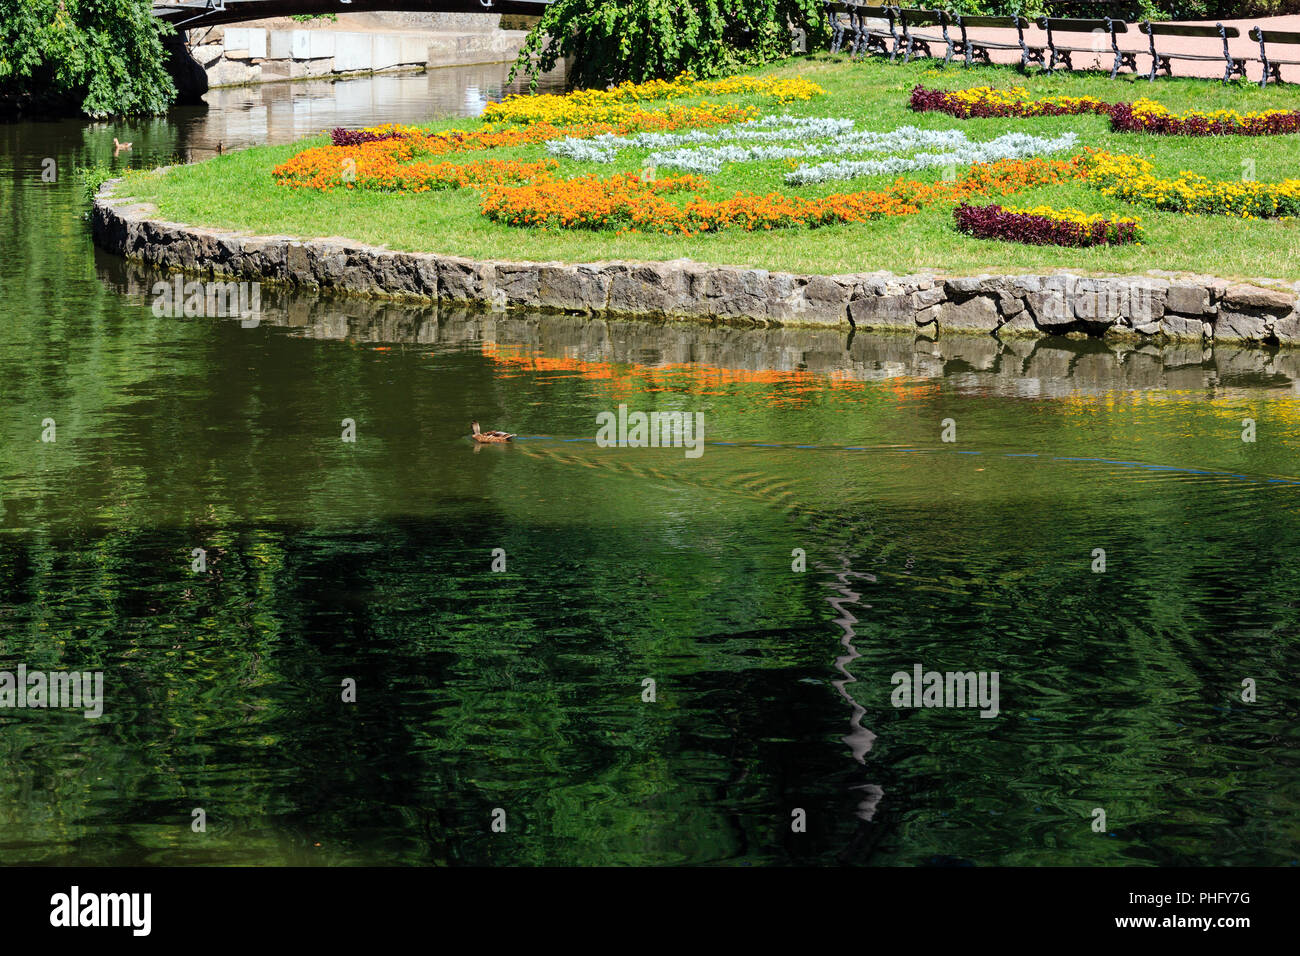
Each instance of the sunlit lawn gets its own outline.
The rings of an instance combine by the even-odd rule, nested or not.
[[[690,259],[801,272],[834,273],[866,271],[1017,272],[1061,268],[1101,272],[1139,272],[1154,269],[1244,277],[1300,278],[1300,224],[1175,215],[1125,205],[1078,184],[1039,188],[1016,195],[1015,204],[1045,204],[1141,216],[1146,230],[1144,245],[1083,250],[1029,246],[968,238],[953,229],[950,206],[935,206],[913,216],[816,229],[787,229],[758,234],[736,231],[687,237],[516,228],[492,223],[479,214],[476,192],[467,190],[405,195],[354,191],[325,194],[276,186],[269,170],[305,146],[326,141],[321,137],[291,145],[252,148],[160,174],[146,171],[132,173],[121,192],[157,203],[162,219],[303,238],[341,236],[394,249],[439,252],[485,258],[581,261]],[[879,59],[855,62],[823,54],[792,61],[763,73],[806,76],[828,89],[828,95],[783,108],[791,114],[855,118],[859,128],[884,131],[907,125],[938,129],[961,128],[977,141],[1013,131],[1052,136],[1068,130],[1079,133],[1081,145],[1149,156],[1164,175],[1190,169],[1213,179],[1274,181],[1300,175],[1300,136],[1194,138],[1111,133],[1106,117],[1089,115],[1020,119],[959,120],[941,113],[915,114],[907,107],[908,91],[916,84],[956,89],[980,85],[1027,86],[1034,95],[1090,95],[1113,102],[1150,96],[1174,110],[1300,108],[1296,88],[1178,79],[1149,82],[1129,76],[1112,81],[1103,73],[1022,76],[1011,67],[938,68],[929,60],[894,66]],[[814,196],[886,186],[895,177],[877,176],[804,187],[788,186],[781,177],[795,161],[727,165],[704,194],[716,199],[740,191]],[[628,150],[608,166],[561,160],[560,175],[639,168],[650,150]],[[546,158],[543,145],[492,152],[499,158]],[[783,110],[761,97],[739,97],[769,113]],[[476,127],[473,120],[446,120],[433,128]],[[941,178],[941,169],[907,174],[924,182]]]

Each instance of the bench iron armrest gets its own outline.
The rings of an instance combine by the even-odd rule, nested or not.
[[[1262,65],[1261,87],[1266,87],[1270,73],[1270,65],[1267,53],[1265,37],[1263,29],[1257,26],[1251,33],[1258,36],[1260,51],[1260,58]],[[1275,68],[1279,84],[1281,81],[1280,70],[1280,66]],[[1226,38],[1225,40],[1225,50],[1226,48]]]
[[[1036,62],[1043,66],[1043,55],[1041,49],[1031,52],[1025,40],[1024,29],[1029,25],[1029,21],[1024,17],[1014,16],[1018,34],[1018,39],[1022,54],[1020,68],[1022,72],[1027,72],[1030,62]]]

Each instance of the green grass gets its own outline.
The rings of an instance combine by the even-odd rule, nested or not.
[[[397,250],[438,252],[484,258],[578,261],[693,259],[697,261],[811,273],[940,271],[949,274],[1036,272],[1064,268],[1085,272],[1143,272],[1154,269],[1242,278],[1300,279],[1300,221],[1240,221],[1218,216],[1184,216],[1125,205],[1078,184],[1031,189],[1009,200],[1017,205],[1046,204],[1141,216],[1147,233],[1141,246],[1064,249],[974,239],[955,232],[949,208],[937,206],[914,216],[817,229],[786,229],[763,233],[729,232],[691,237],[516,228],[492,223],[479,214],[476,192],[469,190],[407,195],[339,191],[331,194],[275,186],[269,170],[307,145],[326,141],[319,137],[298,144],[252,148],[166,172],[133,172],[119,192],[157,203],[161,219],[303,238],[340,236]],[[1190,169],[1214,179],[1241,180],[1244,163],[1253,162],[1255,180],[1272,181],[1300,175],[1300,136],[1194,138],[1111,133],[1107,118],[1096,116],[961,120],[939,113],[915,114],[906,105],[913,84],[958,89],[979,85],[1026,86],[1035,95],[1091,95],[1110,101],[1128,101],[1147,95],[1175,110],[1300,108],[1294,89],[1186,79],[1148,81],[1093,73],[1021,76],[1010,67],[936,68],[933,60],[893,66],[876,59],[856,63],[823,54],[797,59],[764,73],[806,76],[824,86],[829,94],[786,109],[793,114],[855,118],[860,129],[887,130],[910,124],[925,128],[962,128],[978,141],[1013,130],[1045,135],[1076,131],[1082,145],[1149,156],[1164,175]],[[712,176],[709,197],[720,198],[739,190],[814,195],[882,187],[894,178],[879,176],[806,187],[788,187],[781,178],[789,162],[732,165]],[[648,150],[628,150],[612,166],[561,161],[562,175],[639,168]],[[540,145],[493,152],[499,158],[543,158],[545,149]],[[739,98],[772,113],[781,110],[761,98]],[[437,123],[434,128],[473,128],[476,120]],[[909,177],[934,181],[942,171],[929,169]]]

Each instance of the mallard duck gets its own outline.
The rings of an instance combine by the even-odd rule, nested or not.
[[[513,433],[507,433],[503,431],[492,431],[482,432],[477,421],[471,422],[472,432],[472,437],[476,442],[483,443],[496,443],[509,441],[516,435]]]

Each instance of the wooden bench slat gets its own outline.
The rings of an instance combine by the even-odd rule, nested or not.
[[[908,25],[940,25],[942,14],[936,11],[908,8],[900,8],[899,12]]]
[[[1257,42],[1262,38],[1266,43],[1300,44],[1300,32],[1277,31],[1265,30],[1255,27],[1249,32],[1249,38]]]
[[[985,16],[980,16],[962,16],[960,21],[968,27],[981,28],[993,28],[1016,29],[1018,25],[1027,29],[1030,23],[1025,18]],[[1022,21],[1017,24],[1017,20]]]
[[[1112,21],[1088,19],[1045,18],[1054,32],[1088,33],[1099,31],[1109,34],[1113,23],[1116,33],[1127,32],[1127,25],[1122,21]]]
[[[1149,35],[1153,33],[1158,36],[1203,37],[1220,38],[1219,27],[1201,27],[1193,26],[1144,22],[1140,28],[1143,33]],[[1235,38],[1239,36],[1239,30],[1235,27],[1227,27],[1227,34],[1229,38]]]

